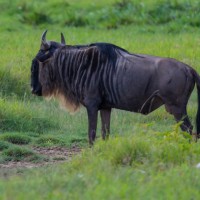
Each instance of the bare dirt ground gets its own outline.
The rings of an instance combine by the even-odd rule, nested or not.
[[[38,167],[50,164],[52,164],[65,161],[70,160],[71,157],[79,153],[80,153],[81,149],[80,147],[75,146],[71,148],[57,147],[33,147],[33,149],[36,153],[44,156],[47,158],[46,161],[44,161],[37,163],[22,161],[17,162],[11,161],[5,164],[0,164],[0,170],[7,169],[16,169],[27,168],[31,168]]]

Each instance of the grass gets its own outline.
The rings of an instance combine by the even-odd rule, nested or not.
[[[46,146],[50,146],[55,145],[53,146],[60,145],[64,145],[64,143],[60,140],[57,138],[50,136],[45,136],[41,137],[35,142],[39,145]]]
[[[9,143],[4,141],[0,141],[0,151],[5,150],[3,149],[8,149],[9,147]]]
[[[7,133],[9,134],[4,133],[4,134],[0,136],[0,140],[1,140],[9,142],[13,144],[17,144],[21,145],[30,143],[31,142],[31,138],[28,136],[23,135],[19,133]]]
[[[158,134],[150,131],[146,133],[137,133],[124,137],[111,137],[108,142],[103,142],[99,140],[92,149],[86,149],[69,163],[56,166],[47,167],[24,174],[22,177],[13,177],[5,182],[0,182],[2,198],[10,198],[14,196],[18,199],[32,198],[43,199],[100,199],[184,199],[192,198],[198,200],[199,192],[199,183],[198,178],[200,171],[195,167],[199,160],[199,143],[192,142],[190,138],[186,137],[175,127],[173,132],[167,132]],[[145,141],[140,139],[145,137]],[[21,188],[19,194],[18,189]]]
[[[21,160],[25,158],[25,157],[29,157],[34,155],[35,154],[31,151],[22,147],[14,147],[7,149],[3,151],[2,155],[5,156],[6,156],[6,160],[20,161]]]
[[[1,50],[0,69],[0,162],[5,164],[9,161],[41,162],[47,159],[33,152],[32,147],[70,147],[79,146],[83,148],[82,153],[67,163],[21,172],[19,177],[16,173],[7,179],[0,179],[0,187],[1,199],[68,199],[199,199],[199,183],[198,179],[200,171],[196,166],[199,162],[199,140],[196,144],[191,137],[180,131],[179,126],[175,124],[173,117],[167,113],[163,107],[147,116],[118,110],[113,110],[111,118],[111,138],[103,143],[100,138],[101,127],[99,121],[97,134],[98,138],[94,148],[88,148],[87,137],[87,118],[86,111],[83,107],[80,112],[73,116],[60,109],[56,99],[48,102],[38,97],[33,97],[30,92],[30,69],[31,61],[39,49],[41,33],[48,28],[47,39],[60,41],[60,32],[64,33],[68,44],[85,44],[95,42],[111,42],[132,52],[167,57],[172,57],[188,64],[200,73],[199,18],[199,4],[196,0],[190,1],[183,0],[173,1],[138,1],[130,1],[126,0],[120,1],[111,0],[107,1],[84,1],[74,0],[74,2],[49,0],[43,2],[37,1],[0,1],[0,46]],[[188,104],[188,112],[194,126],[197,105],[195,89]],[[4,177],[4,171],[0,168],[0,177]]]
[[[40,42],[40,36],[43,30],[39,28],[28,34],[28,31],[15,33],[9,32],[9,38],[12,38],[11,43],[7,45],[5,43],[8,39],[8,32],[2,32],[2,36],[1,45],[5,44],[0,63],[0,71],[6,72],[1,80],[0,113],[0,132],[18,132],[31,133],[33,137],[51,134],[55,137],[62,140],[68,146],[81,140],[80,144],[87,144],[87,124],[86,111],[83,109],[73,117],[60,109],[57,101],[46,102],[40,98],[31,96],[30,91],[30,68],[31,60],[37,52]],[[198,71],[198,66],[200,66],[199,49],[199,34],[197,31],[192,32],[184,32],[180,34],[165,34],[165,27],[159,27],[153,32],[148,32],[149,26],[139,27],[126,26],[117,30],[95,30],[88,28],[63,28],[63,31],[69,44],[81,44],[100,41],[109,42],[116,44],[132,52],[149,54],[167,57],[173,57],[192,66]],[[144,116],[121,111],[114,111],[112,115],[111,130],[113,134],[123,134],[127,132],[133,133],[135,123],[156,131],[170,130],[175,123],[172,117],[166,113],[164,109],[160,109],[148,116]],[[196,112],[196,108],[191,105],[196,105],[196,92],[194,91],[189,103],[189,114],[194,123]],[[52,39],[59,40],[61,30],[57,28],[49,31],[47,38]],[[97,132],[100,137],[100,125]],[[10,55],[15,55],[11,60]],[[20,46],[18,41],[22,41]]]
[[[158,25],[179,24],[178,28],[188,29],[188,27],[199,27],[200,25],[199,21],[200,17],[199,12],[199,2],[194,0],[193,1],[181,0],[177,1],[177,0],[170,1],[166,0],[160,1],[134,1],[130,0],[108,1],[109,2],[103,1],[99,2],[95,1],[78,2],[60,1],[50,0],[43,2],[37,0],[33,2],[16,0],[12,2],[15,6],[10,7],[9,2],[1,2],[2,11],[1,9],[2,14],[6,23],[9,18],[4,17],[8,15],[14,16],[19,28],[21,24],[25,24],[35,26],[42,26],[46,24],[65,26],[80,27],[88,26],[94,28],[117,28],[123,25],[133,25],[137,24],[142,25],[151,25],[155,24]],[[10,30],[14,27],[4,27],[4,29]],[[10,23],[14,22],[9,21]]]
[[[2,98],[0,99],[1,119],[0,117],[1,126],[0,130],[5,131],[31,131],[42,132],[43,129],[47,129],[52,128],[56,126],[53,121],[51,122],[44,117],[40,116],[39,118],[38,113],[40,112],[38,108],[36,113],[35,110],[35,106],[28,101],[24,101],[24,102],[19,101],[14,98],[14,99],[6,97],[7,98]]]
[[[27,148],[23,147],[15,146],[13,146],[9,148],[2,151],[2,157],[0,161],[1,163],[5,163],[9,161],[17,161],[34,162],[40,162],[48,159],[45,158],[45,157],[38,154]]]

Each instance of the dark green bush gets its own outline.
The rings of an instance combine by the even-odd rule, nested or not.
[[[70,3],[66,2],[58,2],[44,3],[39,1],[29,2],[15,2],[16,5],[10,7],[8,3],[1,3],[1,7],[6,7],[2,11],[17,18],[20,23],[37,26],[40,25],[53,24],[67,26],[72,26],[76,27],[89,26],[95,28],[117,28],[122,25],[134,24],[141,25],[147,24],[164,25],[175,21],[178,24],[186,25],[194,27],[199,27],[200,25],[199,20],[200,22],[200,3],[197,1],[178,1],[174,0],[172,1],[168,0],[160,1],[153,2],[149,4],[147,1],[137,3],[132,0],[121,0],[112,4],[97,6],[91,3],[84,7],[81,7],[77,4]]]
[[[9,143],[4,141],[0,141],[0,151],[5,150],[3,149],[8,149],[10,145],[9,144]]]
[[[21,135],[21,133],[7,133],[9,134],[5,134],[1,135],[0,139],[11,143],[16,144],[22,145],[23,144],[27,144],[31,142],[31,138],[29,136]]]
[[[64,145],[64,142],[61,140],[57,138],[50,136],[42,136],[44,137],[40,137],[37,141],[36,139],[36,144],[43,146],[47,146],[62,145],[60,146]]]
[[[3,151],[2,154],[5,158],[5,160],[10,161],[8,160],[18,161],[23,160],[29,158],[27,159],[33,160],[31,159],[35,158],[36,154],[32,151],[25,148],[20,147],[16,146],[12,146],[12,147]]]
[[[50,17],[48,16],[49,15],[42,12],[39,12],[35,11],[33,12],[24,14],[22,17],[21,21],[24,23],[30,24],[33,25],[38,25],[48,23],[52,23],[52,21]]]

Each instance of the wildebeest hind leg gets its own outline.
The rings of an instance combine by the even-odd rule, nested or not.
[[[188,117],[186,109],[186,106],[185,106],[181,108],[181,107],[169,105],[164,105],[166,106],[166,110],[171,114],[174,115],[175,118],[177,122],[183,121],[181,122],[183,122],[180,126],[182,130],[187,132],[191,134],[192,134],[192,131],[193,127]]]
[[[104,109],[100,110],[101,119],[102,127],[102,137],[104,140],[108,138],[109,137],[110,129],[110,122],[111,108],[107,109]]]

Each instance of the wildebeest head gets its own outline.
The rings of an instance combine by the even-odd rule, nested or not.
[[[58,48],[65,45],[65,39],[63,34],[61,32],[61,43],[60,43],[53,41],[47,41],[46,38],[47,29],[42,35],[41,40],[41,44],[40,49],[36,56],[32,61],[31,70],[31,89],[33,94],[40,96],[42,96],[42,86],[39,79],[39,74],[40,66],[39,68],[40,62],[42,63],[51,58],[51,57],[57,48]]]

